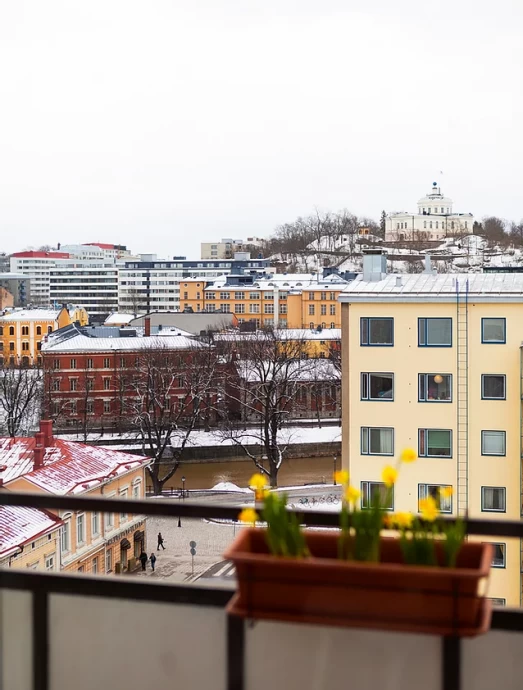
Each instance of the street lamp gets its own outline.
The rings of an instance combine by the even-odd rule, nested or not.
[[[337,483],[336,480],[337,457],[335,454],[333,457],[333,483],[335,487]]]
[[[184,501],[185,495],[185,483],[186,479],[185,476],[183,476],[181,477],[182,483],[182,498]]]

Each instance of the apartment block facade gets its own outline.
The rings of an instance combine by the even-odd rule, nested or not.
[[[362,493],[363,506],[381,486],[381,470],[405,447],[417,448],[418,462],[403,468],[394,491],[392,510],[418,512],[419,500],[433,494],[437,499],[440,487],[453,487],[453,497],[439,503],[443,514],[521,520],[522,505],[521,452],[521,363],[523,283],[522,274],[440,275],[395,276],[376,269],[375,257],[364,257],[364,274],[348,286],[340,297],[342,313],[343,411],[343,464]],[[490,596],[505,604],[519,607],[521,599],[521,541],[507,538],[496,542]]]
[[[65,252],[22,251],[12,254],[10,258],[10,269],[12,273],[25,275],[29,277],[30,281],[29,287],[31,303],[35,305],[46,306],[50,305],[50,279],[51,269],[55,267],[57,262],[60,260],[69,258],[69,253]]]

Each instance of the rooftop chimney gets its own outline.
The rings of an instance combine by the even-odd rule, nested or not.
[[[400,276],[396,276],[396,287],[402,287],[402,277]]]
[[[387,255],[381,250],[370,249],[363,252],[363,281],[370,282],[376,282],[381,280],[385,277],[387,270]]]
[[[151,321],[150,317],[145,317],[144,324],[144,333],[145,337],[150,337],[151,333]]]
[[[40,434],[43,435],[43,446],[48,447],[52,446],[54,442],[53,433],[53,420],[40,420]],[[39,434],[35,435],[38,436]]]
[[[34,458],[33,469],[36,470],[43,467],[43,463],[45,451],[44,445],[38,445],[38,438],[37,440],[37,444],[34,449]]]

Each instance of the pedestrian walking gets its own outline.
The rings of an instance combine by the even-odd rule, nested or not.
[[[153,551],[150,556],[150,560],[151,566],[153,573],[155,570],[156,557]]]
[[[145,551],[142,550],[141,555],[140,553],[139,559],[141,563],[142,571],[145,571],[146,569],[146,565],[148,558],[148,557]]]
[[[160,531],[158,534],[157,550],[159,551],[161,546],[165,551],[164,540]]]

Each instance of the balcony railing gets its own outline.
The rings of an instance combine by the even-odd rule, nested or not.
[[[148,578],[74,575],[7,569],[0,571],[0,687],[4,690],[85,690],[93,688],[159,688],[257,690],[348,688],[391,690],[464,690],[521,689],[523,676],[523,613],[517,609],[495,609],[490,633],[474,639],[334,628],[263,621],[253,625],[224,612],[234,588],[228,585],[212,586],[173,584]],[[189,518],[236,519],[239,508],[174,501],[132,500],[24,494],[1,491],[0,504],[64,510],[81,510]],[[468,534],[523,538],[523,522],[468,520]],[[336,513],[302,513],[303,523],[312,526],[337,526]]]

